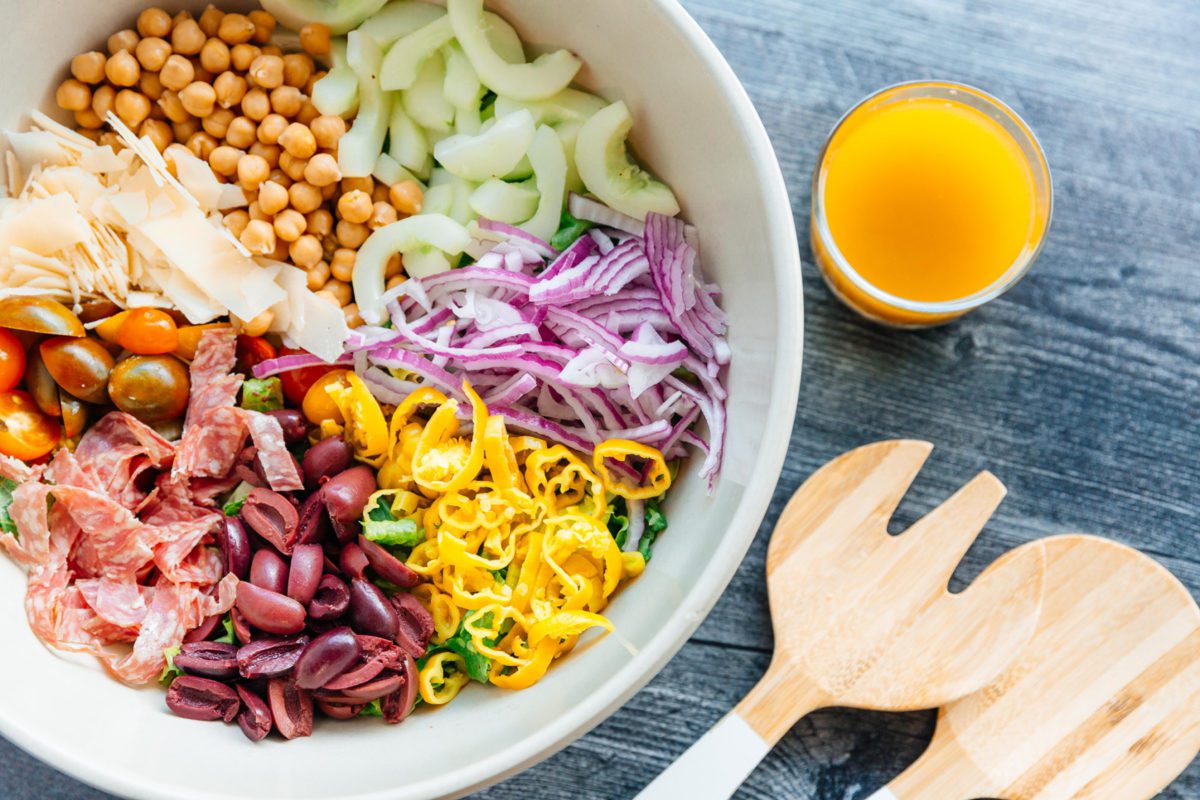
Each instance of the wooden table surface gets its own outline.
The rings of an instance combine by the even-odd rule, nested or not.
[[[958,577],[967,580],[1003,551],[1035,536],[1086,530],[1136,545],[1163,562],[1196,593],[1200,588],[1200,199],[1200,6],[1193,0],[938,0],[802,2],[795,0],[683,0],[744,81],[771,135],[789,185],[798,228],[806,231],[811,167],[824,135],[844,110],[870,91],[900,80],[939,77],[975,84],[1009,102],[1038,132],[1053,169],[1056,207],[1047,245],[1032,273],[1008,295],[954,325],[921,333],[899,333],[869,326],[836,303],[819,281],[805,244],[805,366],[789,459],[761,533],[714,613],[659,676],[613,717],[557,756],[477,796],[482,800],[586,800],[630,798],[736,702],[766,669],[772,640],[762,577],[768,532],[783,502],[814,468],[846,449],[886,437],[931,439],[938,447],[897,517],[897,527],[912,521],[982,467],[993,470],[1011,493],[966,559]],[[869,795],[918,756],[932,733],[934,713],[888,714],[828,709],[801,721],[743,786],[738,798],[852,800]],[[0,740],[0,798],[106,798],[52,770]],[[1199,763],[1160,797],[1200,798]]]

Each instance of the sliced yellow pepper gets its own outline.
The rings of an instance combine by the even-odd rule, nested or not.
[[[442,705],[452,700],[469,680],[465,661],[462,656],[452,652],[442,652],[431,655],[419,673],[418,685],[420,694],[425,702],[431,705]]]
[[[428,493],[443,494],[459,490],[475,479],[483,466],[484,458],[484,434],[488,417],[486,406],[468,383],[464,383],[464,390],[472,402],[474,428],[469,446],[462,439],[454,438],[459,428],[457,417],[458,402],[450,398],[439,406],[423,429],[413,457],[413,475],[417,484]]]
[[[601,481],[583,461],[561,444],[549,448],[532,452],[527,456],[525,464],[525,479],[530,491],[541,498],[553,509],[562,510],[579,504],[590,498],[594,505],[593,512],[601,516],[606,509],[605,488]]]
[[[623,439],[609,439],[596,446],[593,457],[593,466],[609,492],[628,499],[644,499],[661,495],[671,486],[671,476],[662,453],[655,448],[634,441]],[[650,467],[646,485],[634,485],[611,474],[606,463],[609,459],[624,463],[630,456],[643,459],[649,463]]]
[[[343,436],[354,448],[356,458],[378,469],[387,459],[389,447],[388,425],[381,408],[369,389],[357,375],[348,371],[345,375],[345,386],[335,381],[326,385],[326,392],[340,410],[345,423]]]

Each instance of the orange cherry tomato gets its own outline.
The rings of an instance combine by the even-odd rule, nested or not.
[[[49,453],[61,441],[61,428],[57,422],[40,411],[32,397],[26,392],[14,390],[0,393],[0,453],[27,461],[35,460]]]
[[[103,341],[111,343],[116,343],[119,332],[125,321],[129,318],[131,311],[127,310],[123,310],[104,319],[93,329],[95,334]]]
[[[214,329],[230,327],[228,323],[208,323],[206,324],[183,326],[178,329],[178,348],[174,351],[174,355],[187,361],[193,360],[201,338],[206,331]]]
[[[306,394],[302,404],[302,410],[306,418],[315,425],[319,425],[326,420],[331,420],[341,424],[344,420],[340,409],[325,389],[332,384],[339,384],[347,385],[345,376],[349,373],[344,369],[338,369],[326,373],[313,382]]]
[[[158,308],[131,308],[116,335],[116,342],[132,353],[140,355],[154,355],[170,353],[178,347],[179,343],[178,329],[175,322],[169,314]]]
[[[262,337],[243,335],[238,335],[236,351],[237,356],[236,369],[246,374],[250,374],[253,366],[259,363],[276,357],[276,350],[274,346]]]
[[[20,382],[24,373],[26,360],[24,348],[17,336],[7,329],[0,329],[0,391],[8,391],[14,389]]]
[[[291,371],[280,374],[284,394],[293,406],[301,406],[309,389],[317,379],[329,372],[343,368],[336,365],[320,365]],[[307,350],[284,347],[279,352],[279,356],[306,354]]]

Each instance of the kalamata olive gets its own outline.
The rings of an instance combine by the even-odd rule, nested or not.
[[[305,452],[302,461],[302,469],[305,482],[310,490],[314,490],[320,486],[321,479],[331,477],[347,469],[352,461],[352,447],[339,437],[331,437],[318,442]]]
[[[267,413],[278,421],[282,429],[285,440],[288,445],[293,445],[305,440],[308,432],[308,425],[301,411],[294,409],[277,409]]]
[[[314,599],[308,604],[308,613],[314,620],[330,620],[339,618],[348,611],[350,598],[349,589],[344,581],[332,575],[326,574],[321,577]]]
[[[339,567],[344,575],[349,578],[364,578],[365,570],[369,565],[369,561],[363,551],[357,544],[349,543],[344,546],[339,556]]]
[[[327,481],[320,489],[320,493],[330,517],[335,535],[340,542],[349,542],[359,534],[361,529],[361,516],[370,497],[377,489],[374,471],[369,466],[361,465],[342,472]]]
[[[329,519],[319,493],[314,492],[308,496],[301,506],[299,513],[298,529],[296,540],[297,544],[304,544],[319,543],[324,539],[329,530]]]
[[[311,735],[313,726],[313,697],[308,691],[301,689],[290,678],[272,678],[268,686],[268,696],[273,717],[277,728],[285,738],[290,739]]]
[[[355,631],[388,639],[394,639],[398,628],[398,621],[396,613],[390,602],[380,589],[366,580],[357,578],[352,580],[350,590],[350,601],[351,621]]]
[[[253,530],[281,552],[290,556],[296,540],[298,523],[298,512],[291,502],[278,493],[266,488],[258,487],[251,489],[241,510],[241,518]]]
[[[309,638],[304,635],[288,639],[261,639],[242,646],[237,651],[236,660],[239,673],[247,679],[270,678],[286,674],[294,668],[302,653],[309,643]]]
[[[327,692],[336,692],[369,682],[385,670],[396,671],[402,669],[404,654],[393,642],[374,636],[358,634],[357,638],[360,645],[360,663],[352,667],[339,677],[327,682],[324,688]]]
[[[108,396],[118,408],[149,424],[160,422],[182,415],[187,407],[190,383],[187,371],[178,359],[170,355],[131,356],[117,364],[108,380]]]
[[[420,583],[421,579],[419,575],[380,545],[369,540],[361,534],[358,538],[358,544],[368,561],[371,567],[379,577],[393,584],[406,588],[414,587]]]
[[[89,406],[80,400],[60,391],[60,405],[63,421],[64,435],[70,439],[81,435],[86,425],[89,414]]]
[[[216,679],[224,679],[236,677],[239,672],[237,656],[238,650],[234,645],[215,642],[200,641],[182,644],[173,661],[176,666],[188,673]]]
[[[183,639],[183,643],[200,642],[207,640],[220,624],[223,617],[219,614],[211,615],[201,622],[199,626],[186,633]]]
[[[13,296],[0,300],[0,327],[42,334],[71,337],[84,337],[86,332],[80,319],[63,304],[49,299],[27,296]]]
[[[393,674],[381,676],[370,682],[342,690],[336,693],[323,693],[321,696],[330,701],[337,703],[344,703],[367,702],[384,697],[400,688],[404,681],[403,675]]]
[[[248,576],[251,563],[251,551],[249,537],[240,520],[235,517],[225,517],[223,524],[218,530],[217,538],[222,555],[225,572],[235,575],[238,579],[243,580]]]
[[[381,710],[384,720],[389,724],[397,724],[407,717],[415,706],[418,690],[418,672],[415,661],[412,657],[405,655],[402,673],[404,682],[399,689],[382,699]]]
[[[220,719],[230,723],[238,713],[241,703],[239,696],[233,688],[222,683],[207,678],[185,675],[175,678],[167,692],[166,701],[168,706],[176,715],[193,720],[214,721]]]
[[[347,720],[358,716],[365,704],[346,705],[342,704],[331,703],[316,697],[315,701],[317,709],[330,718],[340,720]]]
[[[57,417],[62,415],[59,387],[43,362],[39,348],[31,348],[27,354],[25,371],[24,376],[27,389],[41,411],[48,415]]]
[[[429,611],[422,605],[418,599],[410,594],[405,592],[392,595],[389,599],[397,613],[398,629],[395,641],[407,655],[415,659],[424,656],[434,631],[434,620]]]
[[[236,606],[249,624],[265,632],[282,635],[298,633],[304,627],[306,612],[304,606],[283,594],[264,589],[251,583],[242,582],[238,585]]]
[[[289,577],[288,564],[277,553],[270,549],[264,548],[257,551],[253,557],[250,570],[250,582],[257,586],[282,594],[286,593]]]
[[[343,674],[347,669],[358,661],[360,656],[360,648],[357,638],[350,628],[343,626],[331,630],[313,639],[305,649],[295,667],[295,678],[299,687],[305,689],[317,689]]]
[[[114,367],[114,357],[95,339],[57,336],[46,340],[39,345],[39,352],[47,370],[61,389],[86,402],[100,403],[105,401],[105,390]]]
[[[237,715],[237,723],[247,738],[253,742],[259,741],[269,734],[273,726],[272,714],[268,705],[261,697],[242,685],[237,685],[236,690],[243,705],[242,711]]]
[[[230,610],[230,614],[236,638],[243,645],[251,643],[252,639],[252,632],[249,624],[239,610],[235,607]]]
[[[304,605],[309,604],[316,595],[323,571],[324,552],[320,544],[305,544],[295,546],[291,560],[286,591],[289,596]]]

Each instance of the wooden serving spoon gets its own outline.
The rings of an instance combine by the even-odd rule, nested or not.
[[[1006,493],[1002,484],[987,471],[980,474],[900,536],[889,536],[886,524],[933,447],[924,441],[896,440],[865,446],[843,455],[822,467],[796,491],[779,519],[768,551],[767,576],[776,652],[766,674],[745,699],[637,797],[647,800],[676,800],[680,798],[728,798],[776,742],[803,716],[818,708],[836,705],[888,710],[929,709],[972,692],[998,676],[1034,634],[1041,604],[1046,559],[1036,545],[987,569],[963,594],[951,595],[946,588],[953,570]]]
[[[1200,751],[1200,609],[1182,584],[1157,562],[1129,547],[1090,536],[1074,535],[1043,539],[1047,562],[1046,593],[1036,635],[1015,661],[991,684],[942,708],[932,744],[917,762],[869,800],[967,800],[981,796],[1011,800],[1057,800],[1069,798],[1148,800],[1175,779]],[[997,564],[1020,558],[1027,545],[1006,554]]]

